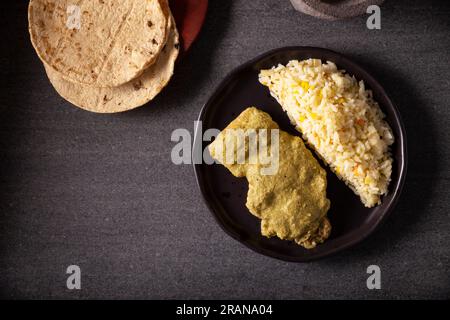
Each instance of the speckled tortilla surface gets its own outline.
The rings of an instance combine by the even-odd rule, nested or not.
[[[140,75],[149,66],[155,62],[159,54],[164,46],[167,32],[167,14],[163,3],[158,0],[79,0],[75,1],[63,0],[30,0],[28,14],[30,35],[34,47],[41,60],[54,71],[72,82],[100,87],[115,87],[126,83]]]

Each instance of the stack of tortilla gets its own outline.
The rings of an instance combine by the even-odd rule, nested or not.
[[[73,104],[85,110],[101,113],[110,113],[126,111],[143,105],[150,101],[166,86],[173,74],[175,62],[179,52],[179,36],[167,0],[31,0],[28,13],[30,34],[33,45],[44,66],[50,81],[60,95]]]

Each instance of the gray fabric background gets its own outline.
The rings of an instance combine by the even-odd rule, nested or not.
[[[155,101],[143,108],[123,114],[97,115],[74,108],[57,95],[46,78],[43,68],[30,44],[27,31],[26,10],[27,1],[2,1],[1,20],[0,151],[0,297],[7,298],[275,298],[284,299],[325,298],[450,298],[449,200],[450,88],[450,5],[448,1],[389,0],[382,6],[382,31],[371,31],[365,28],[365,16],[338,22],[326,22],[296,12],[288,1],[274,0],[234,1],[212,0],[202,34],[189,53],[179,64],[173,81]],[[398,105],[407,127],[410,157],[409,173],[401,202],[392,216],[374,235],[360,245],[331,258],[308,264],[285,263],[254,253],[226,235],[213,220],[199,193],[191,166],[174,166],[170,160],[170,133],[178,127],[191,130],[201,108],[214,89],[228,72],[247,60],[267,50],[288,45],[322,46],[345,53],[363,65],[377,77]],[[75,263],[82,268],[82,291],[70,291],[65,288],[66,267]],[[373,263],[382,268],[382,291],[369,291],[366,287],[366,267]]]

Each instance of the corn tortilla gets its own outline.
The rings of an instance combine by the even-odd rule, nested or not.
[[[156,63],[151,66],[140,76],[136,79],[130,82],[115,88],[101,88],[90,86],[82,85],[68,81],[52,69],[46,66],[46,71],[50,81],[58,93],[64,98],[73,104],[83,109],[94,112],[101,113],[111,113],[127,111],[143,105],[151,100],[166,86],[173,74],[174,70],[175,62],[179,52],[179,37],[173,17],[170,24],[170,33],[169,38]]]
[[[31,0],[28,8],[29,28],[32,43],[40,59],[51,69],[70,81],[100,87],[113,87],[121,85],[139,76],[149,66],[155,62],[164,45],[167,31],[167,17],[159,0],[100,0],[96,1],[80,0]],[[79,29],[76,24],[71,24],[72,19],[79,20]]]

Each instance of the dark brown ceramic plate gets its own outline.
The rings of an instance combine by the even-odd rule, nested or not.
[[[295,135],[299,135],[279,105],[270,95],[268,89],[258,82],[258,74],[261,69],[269,68],[280,63],[284,64],[293,59],[319,58],[325,61],[333,61],[339,68],[344,69],[359,80],[364,80],[366,87],[372,90],[375,98],[381,106],[394,133],[396,141],[392,148],[394,160],[392,178],[387,195],[383,197],[381,205],[370,209],[364,207],[357,196],[327,168],[328,189],[327,195],[331,202],[331,207],[328,213],[333,229],[330,238],[324,243],[311,250],[306,250],[290,241],[263,237],[260,232],[260,220],[250,214],[245,205],[248,186],[246,179],[234,177],[227,169],[220,165],[195,164],[194,167],[200,189],[207,205],[222,228],[231,236],[255,251],[268,256],[289,261],[304,262],[324,257],[342,250],[358,243],[371,234],[388,216],[392,211],[399,198],[406,177],[407,153],[405,129],[398,111],[380,84],[361,67],[341,54],[325,49],[309,47],[288,47],[269,52],[246,63],[229,74],[223,81],[203,108],[199,117],[204,131],[210,128],[223,129],[247,107],[255,106],[270,114],[283,130]],[[202,151],[209,143],[201,142],[197,131],[195,144],[202,145]]]

